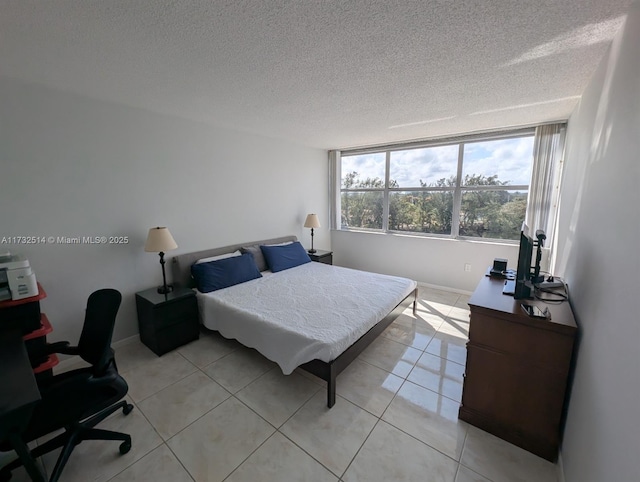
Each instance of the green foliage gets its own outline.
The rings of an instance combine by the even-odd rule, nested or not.
[[[527,193],[514,193],[504,190],[464,190],[465,187],[480,186],[504,186],[507,182],[501,182],[496,175],[492,176],[476,175],[466,175],[462,182],[463,190],[460,213],[459,235],[463,236],[492,238],[497,239],[517,239],[526,211]],[[419,181],[422,188],[435,188],[434,190],[416,191],[391,191],[389,197],[389,230],[451,235],[454,191],[456,183],[455,175],[429,184]],[[346,175],[343,182],[343,189],[354,190],[349,192],[342,191],[342,226],[381,229],[383,224],[383,200],[384,180],[376,177],[357,181],[358,172],[351,172]],[[390,179],[390,188],[397,188],[399,183]],[[358,189],[378,189],[375,191],[355,191]]]

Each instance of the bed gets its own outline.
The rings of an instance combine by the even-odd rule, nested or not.
[[[416,281],[312,262],[274,273],[263,271],[262,277],[208,293],[202,293],[196,290],[201,320],[204,326],[256,350],[279,365],[285,375],[299,367],[327,381],[327,406],[332,407],[335,403],[336,378],[388,325],[412,304],[415,315],[417,290]],[[246,246],[273,245],[296,241],[296,236],[285,236],[179,255],[172,258],[173,282],[193,286],[190,267],[198,260],[232,253]]]

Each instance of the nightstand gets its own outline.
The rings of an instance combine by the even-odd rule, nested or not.
[[[194,291],[187,288],[175,287],[173,291],[165,295],[158,293],[156,288],[150,289],[136,293],[136,303],[140,336],[142,342],[159,356],[191,341],[199,338],[199,321],[197,301]]]
[[[332,251],[316,250],[316,253],[307,253],[312,261],[332,265]]]

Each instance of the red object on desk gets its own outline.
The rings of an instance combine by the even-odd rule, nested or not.
[[[26,342],[30,340],[34,343],[35,341],[35,346],[42,346],[46,345],[46,335],[52,332],[53,329],[45,313],[41,313],[41,321],[40,328],[29,333],[23,336],[23,340]],[[37,366],[33,368],[34,373],[37,374],[44,372],[51,369],[59,363],[59,360],[56,354],[52,354],[47,357],[46,361],[44,361]]]
[[[46,335],[52,332],[53,329],[45,313],[39,313],[40,322],[38,328],[23,335],[24,342],[31,341],[32,345],[37,347],[46,344]],[[38,281],[38,294],[34,296],[17,300],[7,300],[0,302],[0,309],[9,308],[25,305],[29,303],[40,303],[38,302],[48,296]],[[38,374],[50,370],[59,363],[59,358],[54,354],[50,354],[44,362],[33,368],[33,373]],[[43,340],[38,340],[40,338]]]
[[[41,337],[51,333],[53,329],[45,313],[41,313],[41,325],[40,329],[31,332],[23,336],[23,340],[25,341]]]
[[[59,363],[59,360],[56,354],[52,354],[48,357],[47,361],[42,363],[33,369],[34,374],[38,374],[46,371],[51,369]]]

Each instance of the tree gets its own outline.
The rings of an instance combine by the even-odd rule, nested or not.
[[[381,229],[383,212],[384,208],[382,191],[366,191],[356,192],[343,192],[341,197],[342,203],[342,224],[345,226]],[[357,172],[353,171],[345,175],[343,182],[343,189],[380,189],[384,188],[384,181],[379,178],[369,178],[356,182],[358,176]]]
[[[465,188],[480,186],[506,186],[507,182],[500,181],[497,175],[489,176],[471,174],[464,177],[462,185],[463,191],[460,208],[459,231],[460,236],[485,237],[500,239],[517,239],[526,210],[527,193],[514,193],[501,189],[466,190]],[[450,176],[429,184],[420,180],[421,191],[391,191],[389,197],[389,214],[388,225],[390,230],[417,232],[436,234],[451,234],[452,229],[454,192],[456,184],[456,176]],[[381,229],[383,225],[383,197],[384,181],[379,178],[369,178],[358,181],[358,173],[354,171],[345,175],[342,187],[353,191],[342,191],[342,221],[345,226]],[[389,188],[398,188],[398,183],[391,179]],[[371,191],[357,191],[357,189],[376,189]]]

